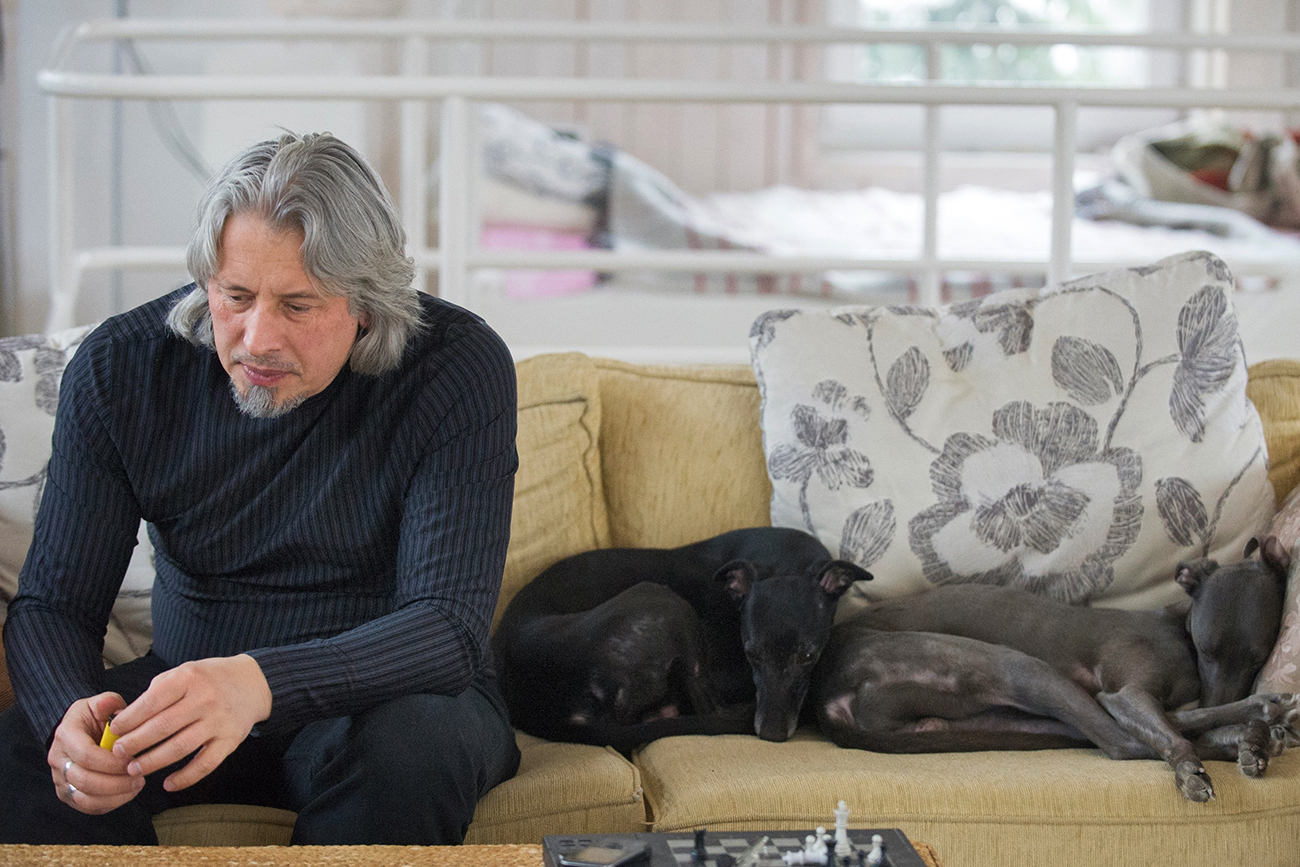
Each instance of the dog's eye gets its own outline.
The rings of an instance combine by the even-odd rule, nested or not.
[[[804,664],[810,664],[816,661],[817,655],[815,651],[811,650],[804,650],[800,652],[798,657],[800,662]]]

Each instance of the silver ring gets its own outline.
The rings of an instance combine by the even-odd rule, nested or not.
[[[64,762],[63,768],[65,772],[65,776],[70,770],[73,766],[74,762],[70,759],[68,759]]]
[[[74,785],[69,782],[65,785],[67,785],[67,793],[70,798],[77,793],[78,789]]]

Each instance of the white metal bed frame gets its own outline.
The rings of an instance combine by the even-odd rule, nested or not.
[[[1300,89],[1094,88],[942,84],[936,81],[942,46],[972,44],[1127,46],[1182,51],[1243,51],[1300,56],[1300,35],[1212,36],[1185,34],[1113,34],[970,30],[868,30],[827,27],[756,27],[725,25],[459,20],[173,20],[125,19],[83,23],[63,33],[38,81],[49,103],[49,330],[71,326],[82,277],[89,271],[184,267],[182,249],[138,246],[74,248],[72,110],[78,100],[209,100],[274,99],[387,101],[400,103],[400,202],[421,286],[428,271],[437,271],[441,297],[474,308],[474,269],[588,269],[605,272],[791,273],[867,269],[916,274],[922,303],[938,303],[941,277],[946,270],[1045,274],[1052,283],[1072,274],[1071,235],[1077,120],[1079,107],[1102,107],[1300,111]],[[471,103],[485,100],[509,102],[558,101],[790,104],[899,104],[925,107],[922,185],[924,212],[922,254],[916,259],[782,257],[739,251],[513,251],[480,249],[473,219],[474,143]],[[870,85],[796,81],[743,82],[649,79],[441,76],[426,74],[429,47],[449,42],[623,43],[818,45],[888,42],[925,46],[931,81],[925,83]],[[941,107],[956,105],[1049,106],[1054,112],[1052,228],[1048,261],[941,259],[937,250]],[[403,45],[402,75],[340,76],[262,75],[254,76],[148,75],[77,72],[70,68],[81,45],[118,40],[291,40],[384,41]],[[438,248],[427,247],[427,152],[430,101],[441,101]],[[1300,275],[1300,261],[1281,270]],[[1088,263],[1090,268],[1133,263]]]

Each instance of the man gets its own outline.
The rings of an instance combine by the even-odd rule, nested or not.
[[[501,340],[477,316],[414,291],[401,225],[391,200],[364,158],[331,135],[285,136],[250,147],[223,170],[206,195],[187,259],[195,284],[108,321],[88,337],[64,372],[51,461],[33,541],[3,635],[18,704],[0,717],[0,836],[4,842],[156,843],[150,816],[172,806],[208,802],[258,803],[295,810],[295,843],[459,843],[481,794],[516,771],[519,757],[492,670],[487,637],[503,571],[516,465],[514,367]],[[100,661],[104,629],[142,517],[156,546],[152,653],[106,672]],[[109,751],[98,746],[108,720],[117,742]]]

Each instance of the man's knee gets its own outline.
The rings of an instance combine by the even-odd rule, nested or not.
[[[346,826],[368,828],[388,842],[460,843],[478,800],[491,787],[513,775],[518,765],[518,753],[511,728],[496,702],[472,688],[459,696],[413,695],[398,698],[352,717],[320,722],[304,730],[285,758],[298,782],[301,801],[297,842],[314,842],[318,833],[332,834]]]

